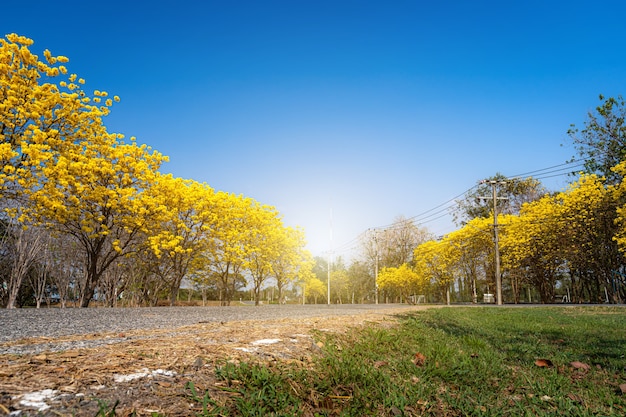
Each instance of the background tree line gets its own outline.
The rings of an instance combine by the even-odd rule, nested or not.
[[[0,39],[0,192],[2,196],[0,220],[0,304],[10,308],[30,301],[38,306],[53,298],[65,306],[70,301],[85,308],[95,298],[111,306],[122,300],[125,305],[155,305],[164,298],[174,305],[183,281],[206,298],[216,298],[226,306],[245,290],[258,304],[269,286],[276,300],[313,303],[416,302],[422,294],[430,302],[477,302],[495,287],[493,206],[490,184],[479,184],[458,201],[454,213],[459,229],[439,238],[413,220],[400,217],[385,229],[373,229],[362,235],[357,256],[348,266],[342,258],[313,258],[306,250],[303,230],[285,226],[276,209],[241,195],[213,190],[209,185],[159,172],[160,166],[168,158],[131,138],[107,131],[104,121],[118,98],[98,89],[88,95],[84,80],[66,70],[67,58],[43,51],[43,60],[31,52],[32,40],[13,34]],[[624,302],[626,285],[623,252],[626,242],[624,164],[626,149],[625,103],[622,98],[600,98],[601,104],[590,113],[582,130],[572,126],[568,132],[584,164],[567,190],[552,194],[533,178],[506,178],[498,173],[489,179],[499,184],[497,206],[505,301],[554,301],[557,295],[571,301]]]
[[[580,159],[569,161],[580,170],[570,172],[572,181],[566,191],[550,192],[536,178],[507,178],[499,173],[481,182],[456,203],[453,213],[459,228],[444,236],[434,236],[408,219],[399,218],[389,227],[363,235],[359,259],[347,268],[340,261],[331,266],[331,297],[338,302],[349,300],[348,293],[365,294],[361,300],[387,302],[483,302],[485,294],[493,294],[496,288],[493,183],[497,185],[497,210],[503,298],[506,302],[597,302],[623,303],[626,298],[626,268],[624,254],[626,247],[626,185],[624,179],[626,172],[626,106],[623,99],[600,96],[600,105],[588,115],[584,128],[570,127],[568,133],[577,149]],[[322,297],[327,280],[325,259],[316,258],[318,297]]]
[[[306,250],[303,232],[284,225],[276,209],[243,196],[214,190],[208,185],[163,174],[158,170],[167,157],[132,138],[126,140],[122,134],[108,132],[103,121],[119,97],[110,98],[106,91],[95,90],[89,95],[84,88],[85,81],[66,69],[67,58],[44,51],[42,60],[29,49],[34,41],[11,33],[0,41],[0,192],[2,196],[0,219],[0,303],[11,309],[32,298],[37,306],[54,296],[64,307],[70,299],[85,308],[96,298],[111,306],[123,295],[126,302],[135,305],[153,305],[166,296],[173,305],[184,278],[201,288],[216,287],[222,304],[228,304],[237,290],[244,285],[250,285],[256,304],[260,301],[261,288],[270,278],[279,284],[279,292],[296,279],[302,279],[310,273],[312,259]]]
[[[626,185],[624,179],[626,172],[626,106],[622,97],[610,98],[600,97],[601,104],[588,114],[588,119],[582,131],[571,125],[568,132],[583,162],[582,170],[571,173],[573,180],[565,191],[555,193],[547,191],[538,180],[531,178],[507,178],[498,174],[476,187],[457,203],[455,215],[460,228],[446,236],[423,243],[415,248],[412,260],[402,265],[384,269],[378,278],[378,285],[390,294],[410,300],[412,295],[421,294],[434,301],[467,301],[478,302],[485,293],[492,293],[495,288],[494,206],[491,183],[496,183],[498,196],[495,205],[498,215],[499,246],[502,264],[503,299],[508,302],[539,302],[549,303],[554,301],[623,303],[626,298],[626,273],[624,253],[626,249]]]

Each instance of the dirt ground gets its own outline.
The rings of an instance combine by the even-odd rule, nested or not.
[[[391,315],[378,312],[350,316],[214,323],[201,323],[172,330],[131,331],[126,333],[94,334],[54,339],[45,338],[25,339],[6,343],[0,346],[42,343],[62,343],[66,347],[74,340],[100,340],[104,343],[96,348],[63,350],[21,355],[0,354],[0,415],[25,416],[33,415],[52,416],[94,416],[103,411],[115,410],[117,416],[148,416],[157,414],[170,416],[195,415],[202,412],[202,404],[190,400],[186,384],[191,381],[201,393],[209,390],[212,400],[225,401],[229,396],[236,395],[215,378],[215,368],[227,362],[261,362],[271,364],[278,361],[295,363],[307,367],[314,356],[322,352],[314,336],[317,332],[344,332],[349,328],[371,324],[392,326],[396,319]],[[115,343],[103,344],[114,339]]]

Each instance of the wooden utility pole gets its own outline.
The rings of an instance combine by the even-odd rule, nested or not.
[[[330,245],[330,249],[328,254],[327,279],[327,305],[331,305],[331,268],[332,264],[333,246],[333,241],[332,218],[332,206],[330,212],[329,222],[330,232],[330,240],[329,238]]]
[[[503,305],[502,294],[502,282],[500,268],[499,239],[498,234],[498,223],[497,200],[501,199],[503,200],[507,198],[497,197],[497,185],[505,185],[507,181],[488,180],[490,181],[484,180],[483,183],[489,183],[492,188],[493,209],[494,221],[493,225],[494,229],[494,262],[496,289],[497,305]]]
[[[378,244],[378,232],[376,229],[374,238],[375,242],[375,257],[376,255],[375,264],[375,304],[378,305],[379,303],[379,296],[378,281],[379,265]]]
[[[495,273],[497,293],[497,305],[503,305],[502,294],[502,284],[500,268],[499,240],[498,235],[497,208],[497,185],[496,181],[491,181],[492,189],[493,200],[494,222],[494,233]]]

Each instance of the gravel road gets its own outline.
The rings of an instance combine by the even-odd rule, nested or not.
[[[212,307],[166,307],[144,308],[90,308],[86,309],[72,308],[63,309],[57,308],[0,310],[0,344],[25,338],[40,337],[55,337],[108,332],[123,332],[132,330],[155,329],[173,329],[183,326],[206,322],[224,322],[246,320],[271,320],[287,318],[336,316],[378,312],[385,314],[408,310],[411,306],[404,304],[387,304],[369,305],[283,305]],[[0,354],[8,352],[0,346]]]

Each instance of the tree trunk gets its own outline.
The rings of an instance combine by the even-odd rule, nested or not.
[[[259,306],[260,304],[260,285],[256,286],[255,284],[254,291],[254,298],[255,306]]]
[[[87,279],[88,281],[85,286],[81,295],[79,307],[81,308],[88,308],[90,303],[94,296],[97,280],[93,280],[88,277]]]
[[[44,265],[43,264],[43,268],[39,268],[32,274],[31,274],[29,279],[31,284],[35,291],[36,304],[36,308],[40,309],[45,297],[46,289],[46,285],[48,282],[48,266]]]
[[[80,308],[88,308],[90,301],[92,300],[95,293],[95,289],[100,278],[98,271],[99,249],[102,245],[98,244],[94,250],[87,251],[87,262],[86,279],[82,290],[79,304]]]
[[[278,304],[281,305],[283,304],[283,287],[282,283],[280,286],[277,282],[278,296]]]
[[[8,296],[7,308],[11,309],[16,307],[16,301],[24,279],[27,274],[29,269],[43,248],[42,231],[23,229],[20,225],[16,225],[14,235],[15,238],[13,260],[9,277],[7,292]]]
[[[177,285],[172,285],[171,289],[170,290],[170,306],[175,306],[178,294],[179,288]]]
[[[12,309],[16,308],[16,302],[19,291],[21,287],[22,277],[14,277],[12,272],[11,277],[8,283],[8,300],[6,308],[8,309]]]

